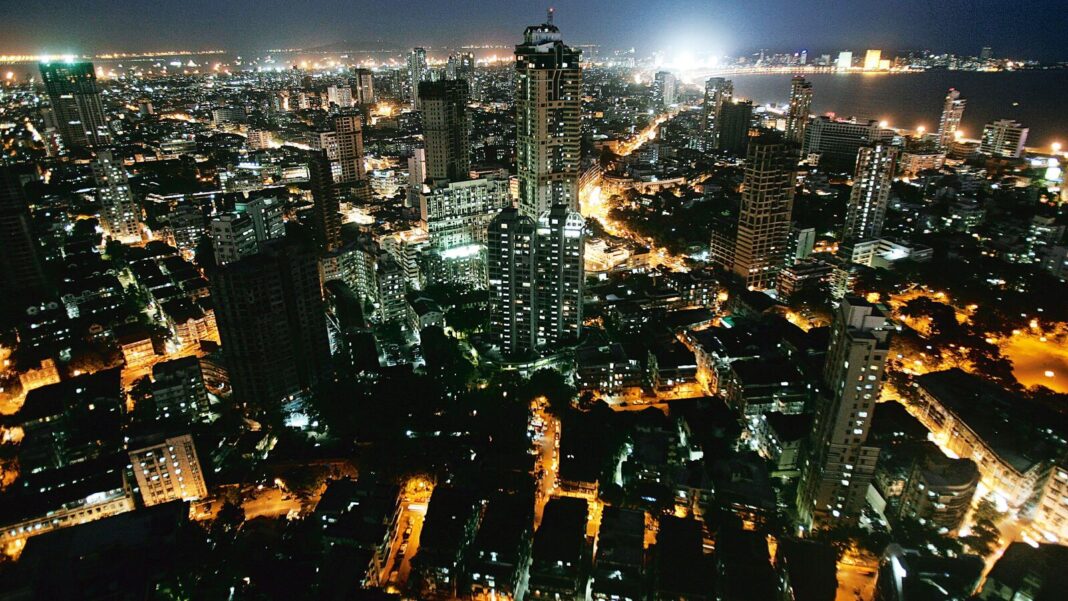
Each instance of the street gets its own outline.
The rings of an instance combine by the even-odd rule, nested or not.
[[[407,483],[401,495],[401,512],[398,519],[397,532],[394,537],[382,572],[379,576],[379,580],[388,591],[397,592],[406,588],[411,569],[410,560],[418,552],[420,537],[433,488],[432,484],[416,477]]]
[[[837,565],[838,588],[835,601],[869,601],[873,600],[877,566],[857,566],[840,562]]]

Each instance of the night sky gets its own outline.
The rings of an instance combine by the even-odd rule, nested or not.
[[[541,22],[548,2],[521,0],[180,0],[0,0],[0,53],[64,53],[217,48],[248,51],[280,47],[308,47],[343,42],[360,49],[422,45],[431,46],[515,42],[524,25]],[[918,49],[976,54],[982,45],[991,45],[998,56],[1025,56],[1048,60],[1068,60],[1068,8],[1064,0],[1013,2],[986,0],[757,0],[747,2],[715,0],[554,0],[558,24],[572,43],[598,43],[610,48],[636,47],[640,51],[740,53],[763,47],[783,51],[807,48],[813,53],[877,47],[889,50]]]

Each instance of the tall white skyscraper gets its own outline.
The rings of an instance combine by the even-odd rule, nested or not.
[[[791,82],[791,90],[786,122],[786,139],[797,146],[802,146],[809,120],[813,96],[812,84],[802,76],[795,76]]]
[[[844,297],[832,325],[831,338],[823,373],[824,386],[817,409],[811,439],[798,488],[798,513],[803,524],[818,528],[855,523],[864,505],[868,486],[872,481],[879,452],[878,448],[865,445],[875,405],[880,394],[892,327],[881,308],[860,298]]]
[[[966,103],[965,99],[960,98],[960,92],[955,89],[951,88],[946,95],[937,133],[939,148],[943,150],[947,149],[954,140],[961,123]]]
[[[110,151],[100,151],[91,165],[96,185],[96,194],[100,207],[100,214],[103,228],[108,236],[124,243],[140,242],[141,238],[140,228],[141,220],[141,208],[135,200],[122,160],[115,160]]]
[[[861,147],[858,152],[856,169],[847,210],[843,238],[851,243],[878,238],[882,231],[888,202],[895,171],[898,149],[883,142],[869,146]]]
[[[408,83],[410,87],[411,101],[411,107],[415,109],[419,108],[418,92],[419,82],[427,80],[429,75],[426,52],[425,48],[420,47],[416,47],[409,53],[408,62]]]
[[[564,44],[558,28],[553,24],[551,12],[547,23],[526,28],[523,43],[515,46],[516,87],[515,91],[517,164],[519,188],[519,209],[534,220],[557,203],[578,211],[578,189],[581,131],[581,94],[582,72],[580,65],[580,51]]]
[[[677,92],[677,80],[674,74],[666,71],[660,71],[655,74],[654,83],[654,96],[661,107],[665,108],[675,104]]]

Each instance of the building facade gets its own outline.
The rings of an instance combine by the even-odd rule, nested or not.
[[[785,261],[790,234],[792,209],[795,192],[795,165],[793,157],[784,144],[771,140],[758,140],[751,143],[745,162],[740,213],[734,247],[732,271],[744,279],[748,288],[765,289],[774,287],[780,270]]]
[[[100,89],[92,63],[85,62],[75,63],[42,63],[39,68],[51,104],[60,138],[68,149],[79,148],[109,144],[112,137],[106,123]]]
[[[581,52],[565,44],[557,27],[550,22],[541,25],[526,27],[524,41],[515,48],[515,68],[516,144],[520,211],[534,220],[557,203],[574,210],[579,210],[578,183],[580,172],[582,70],[580,66]]]
[[[891,324],[881,308],[856,297],[845,297],[841,303],[831,329],[831,340],[824,366],[823,381],[824,389],[817,408],[812,437],[802,471],[802,479],[798,487],[798,513],[803,525],[818,528],[830,527],[840,523],[854,524],[864,506],[867,489],[873,479],[879,448],[865,445],[875,405],[879,397],[890,340]]]

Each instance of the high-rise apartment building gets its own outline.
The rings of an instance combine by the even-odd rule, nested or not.
[[[342,219],[340,213],[340,207],[331,170],[331,166],[326,151],[311,151],[309,158],[308,168],[309,172],[309,182],[313,198],[312,221],[312,236],[316,244],[322,251],[331,252],[341,247],[341,231]]]
[[[426,153],[426,149],[421,147],[412,148],[412,156],[408,158],[408,206],[419,206],[419,196],[424,190],[424,183],[427,178]]]
[[[523,43],[515,47],[516,86],[515,92],[516,118],[516,144],[520,211],[534,220],[557,203],[578,211],[578,185],[580,160],[582,71],[580,65],[581,52],[565,44],[558,28],[553,24],[551,12],[547,23],[526,28]]]
[[[230,213],[216,216],[211,221],[209,228],[216,264],[220,266],[235,262],[245,257],[255,254],[259,247],[254,224],[249,216],[241,213]]]
[[[535,342],[538,347],[552,348],[569,341],[577,341],[581,332],[583,317],[585,219],[578,212],[570,210],[567,206],[558,204],[540,216],[536,224],[534,263],[535,313]]]
[[[490,290],[490,320],[492,332],[504,355],[509,356],[529,352],[535,347],[534,334],[535,328],[534,285],[535,222],[529,217],[522,214],[515,208],[507,207],[490,223],[488,234],[488,275]]]
[[[250,150],[261,150],[270,148],[271,140],[271,135],[268,130],[258,129],[248,129],[246,141]]]
[[[349,113],[343,113],[335,117],[333,121],[333,127],[336,143],[336,154],[329,157],[331,161],[335,161],[339,167],[336,171],[334,180],[341,190],[354,189],[358,192],[367,188],[366,174],[364,160],[362,121],[360,115]]]
[[[418,194],[421,217],[429,238],[429,246],[423,253],[423,271],[429,284],[448,283],[459,284],[479,289],[486,288],[486,249],[488,224],[500,210],[511,205],[508,181],[502,178],[491,177],[480,179],[443,183]]]
[[[462,80],[468,83],[469,95],[474,98],[480,98],[477,88],[477,83],[475,67],[476,63],[473,53],[462,53],[458,55],[458,63],[456,73],[456,79]]]
[[[194,501],[207,496],[207,487],[192,436],[187,434],[160,439],[159,440],[135,442],[129,453],[132,468],[145,507],[176,501]]]
[[[789,104],[786,121],[786,140],[799,147],[803,144],[805,132],[808,126],[813,98],[813,85],[802,76],[796,76],[792,79]]]
[[[237,202],[235,212],[216,215],[211,221],[209,227],[216,264],[220,266],[231,263],[258,252],[260,245],[267,241],[284,237],[285,227],[283,218],[284,206],[281,200],[274,198],[255,198],[242,202]]]
[[[168,420],[182,417],[189,421],[199,420],[208,416],[210,412],[209,400],[199,360],[195,355],[154,364],[152,368],[152,397],[158,419]]]
[[[328,103],[342,109],[352,108],[353,104],[353,100],[352,89],[346,85],[332,85],[327,88],[327,95]]]
[[[773,139],[756,139],[749,146],[744,168],[741,203],[733,256],[732,271],[743,278],[747,287],[754,289],[768,289],[773,287],[788,253],[795,185],[796,159],[784,143]]]
[[[509,356],[544,349],[551,349],[578,339],[581,334],[584,284],[584,218],[564,205],[557,205],[534,221],[512,207],[503,209],[490,224],[488,236],[488,266],[491,304],[491,330],[504,355]]]
[[[733,82],[720,77],[709,78],[705,83],[703,114],[703,127],[706,138],[706,147],[710,149],[717,148],[718,132],[717,125],[723,106],[731,102],[733,98]]]
[[[374,85],[374,77],[373,73],[370,69],[362,68],[358,68],[353,71],[353,79],[352,88],[355,93],[355,102],[362,105],[374,104],[376,100]]]
[[[721,151],[738,156],[744,155],[749,144],[749,135],[751,126],[753,107],[751,101],[732,101],[723,105],[720,109],[716,125],[716,148]]]
[[[880,395],[884,370],[890,343],[891,324],[880,307],[856,297],[845,297],[840,304],[832,326],[830,345],[824,365],[823,386],[816,413],[811,440],[798,489],[798,513],[803,525],[821,528],[854,523],[863,507],[868,487],[873,477],[880,449],[865,445],[875,405]]]
[[[422,110],[426,157],[426,178],[432,181],[444,180],[456,182],[468,179],[470,170],[469,124],[466,112],[469,91],[467,82],[460,80],[441,80],[437,81],[424,81],[419,84],[419,93]]]
[[[881,127],[879,122],[873,120],[859,121],[852,119],[837,119],[827,116],[819,116],[812,120],[805,133],[803,154],[819,154],[822,160],[832,167],[844,170],[855,166],[859,148],[872,143],[889,143],[894,135],[894,131]]]
[[[847,210],[843,239],[849,242],[871,240],[879,237],[882,231],[895,172],[898,149],[887,144],[880,143],[859,148],[855,174]]]
[[[19,295],[41,291],[47,282],[41,259],[33,233],[31,215],[21,181],[13,168],[0,166],[0,250],[0,295],[6,298],[14,298]]]
[[[429,78],[429,71],[427,61],[427,56],[425,48],[420,47],[416,47],[409,53],[408,60],[408,85],[410,90],[411,106],[414,110],[420,108],[419,101],[419,83]]]
[[[68,149],[109,144],[111,136],[106,124],[100,90],[92,63],[84,62],[63,62],[61,63],[41,63],[40,70],[45,87],[50,100],[60,138]]]
[[[141,220],[141,209],[135,199],[122,161],[115,159],[110,151],[99,151],[91,166],[96,185],[96,194],[100,207],[100,214],[103,228],[108,236],[124,243],[139,242],[141,238],[140,228]]]
[[[939,148],[943,150],[948,149],[949,145],[954,142],[961,123],[966,104],[966,100],[961,98],[960,92],[955,89],[951,88],[948,92],[945,99],[941,115],[937,134]]]
[[[1004,119],[985,124],[980,145],[980,152],[994,157],[1007,158],[1019,158],[1023,153],[1029,130],[1014,120]]]
[[[281,404],[316,386],[330,376],[330,351],[316,253],[288,238],[263,244],[260,252],[220,268],[211,277],[212,293],[219,333],[235,401],[273,412]]]
[[[252,221],[256,237],[259,242],[284,237],[285,233],[284,215],[285,207],[282,199],[271,197],[257,197],[234,203],[237,212],[248,215]]]
[[[653,91],[655,99],[661,108],[666,108],[676,103],[677,89],[677,80],[674,74],[666,71],[660,71],[655,74],[654,78]]]

